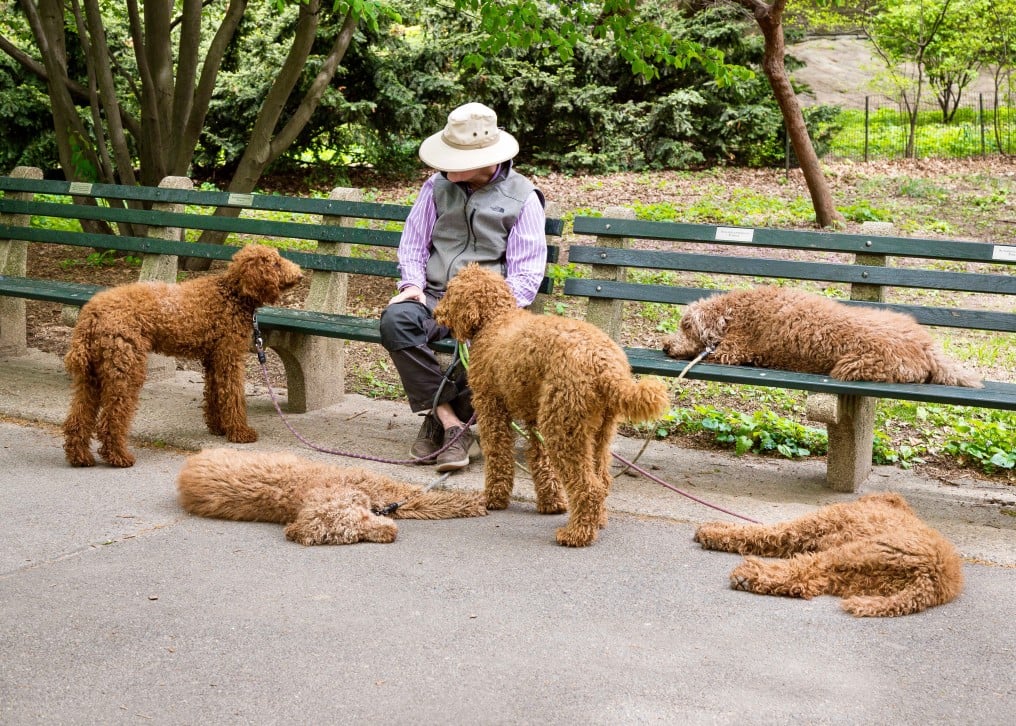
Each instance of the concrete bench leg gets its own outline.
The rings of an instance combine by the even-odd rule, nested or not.
[[[849,395],[812,394],[808,400],[808,418],[826,423],[828,435],[827,484],[832,490],[842,492],[856,492],[869,476],[872,469],[873,438],[876,402],[874,398]]]
[[[27,354],[27,308],[25,299],[9,297],[0,297],[0,356],[9,357],[23,356]],[[15,276],[25,276],[26,252],[26,243],[13,241],[0,241],[0,274]]]
[[[344,394],[344,340],[294,333],[273,331],[268,334],[266,344],[278,354],[285,367],[288,390],[286,410],[291,413],[303,413],[327,407],[340,402]]]
[[[27,308],[25,299],[0,297],[0,355],[13,357],[27,355]],[[27,276],[27,242],[14,240],[0,240],[0,274],[14,276]],[[17,167],[11,173],[12,177],[36,180],[42,179],[42,170],[32,167]],[[0,215],[0,222],[12,226],[30,226],[30,215],[24,214]],[[31,193],[9,192],[7,198],[22,201],[32,201],[35,195]]]

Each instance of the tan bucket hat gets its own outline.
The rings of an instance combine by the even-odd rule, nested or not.
[[[498,128],[496,113],[485,105],[473,102],[460,106],[449,113],[446,128],[424,140],[419,149],[419,156],[426,165],[439,171],[458,172],[481,168],[501,163],[514,157],[519,151],[518,141],[506,132]]]

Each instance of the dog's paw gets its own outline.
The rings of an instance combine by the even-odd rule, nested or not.
[[[737,526],[729,523],[719,522],[701,524],[696,530],[694,536],[694,541],[700,543],[704,549],[724,551],[733,551],[736,545],[731,540],[730,536]]]
[[[537,501],[536,506],[536,511],[540,514],[553,515],[567,512],[567,503],[562,499],[543,502]]]
[[[96,460],[90,452],[80,453],[72,453],[68,452],[67,457],[68,463],[73,467],[94,467],[96,464]]]
[[[397,534],[397,526],[394,522],[388,521],[383,521],[382,518],[378,518],[361,532],[361,541],[365,541],[377,543],[390,543],[395,541]]]
[[[593,544],[597,537],[598,530],[582,527],[566,526],[558,529],[556,533],[556,540],[559,545],[570,547],[584,547]]]
[[[507,497],[485,495],[485,506],[487,510],[503,510],[507,508],[509,503],[509,498]]]
[[[228,442],[239,443],[252,443],[258,441],[258,435],[255,429],[247,427],[233,429],[226,434]]]
[[[761,583],[763,574],[761,562],[751,558],[747,558],[730,573],[730,584],[732,589],[742,591],[760,593],[766,592]]]
[[[670,336],[665,337],[662,342],[662,349],[669,357],[681,360],[685,360],[690,359],[696,356],[698,352],[697,346],[689,341],[681,334],[675,334]]]
[[[787,560],[764,561],[755,557],[746,557],[744,561],[731,572],[730,579],[732,589],[762,594],[810,599],[824,592],[824,578],[815,577],[794,568],[793,563]]]
[[[131,468],[135,463],[135,457],[126,451],[110,451],[104,447],[100,447],[99,452],[100,457],[111,466],[119,468]]]

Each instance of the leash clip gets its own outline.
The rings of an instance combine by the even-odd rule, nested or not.
[[[257,316],[256,311],[252,314],[253,334],[253,342],[259,363],[264,365],[266,362],[266,356],[264,350],[264,345],[262,335],[258,325]]]

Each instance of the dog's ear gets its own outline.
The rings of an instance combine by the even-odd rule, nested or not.
[[[482,325],[481,305],[477,299],[460,290],[454,285],[449,285],[449,289],[439,302],[435,310],[435,319],[438,323],[451,329],[454,336],[457,340],[464,341],[471,339],[479,330]]]
[[[470,263],[459,271],[448,283],[446,292],[435,311],[435,318],[441,324],[450,327],[458,341],[471,339],[504,308],[515,309],[514,297],[501,277],[480,267],[475,263]]]
[[[248,245],[236,253],[227,271],[239,295],[264,303],[275,302],[281,295],[282,259],[275,249],[262,245]]]
[[[726,332],[731,310],[724,310],[716,317],[714,324],[714,330],[717,335],[721,336]]]
[[[727,325],[727,311],[708,304],[692,304],[682,319],[682,327],[687,336],[706,346],[714,346],[719,343],[726,331]],[[686,320],[688,328],[684,328]]]

